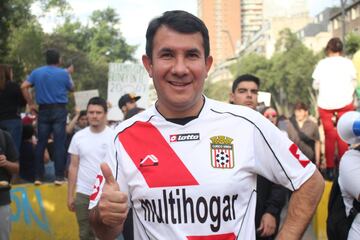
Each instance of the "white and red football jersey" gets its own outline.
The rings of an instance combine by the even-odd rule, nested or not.
[[[109,160],[121,190],[128,193],[133,213],[135,239],[171,239],[194,240],[214,239],[219,240],[242,239],[255,239],[256,174],[260,175],[291,190],[296,190],[314,173],[315,167],[285,135],[259,113],[249,108],[222,103],[206,98],[204,105],[198,117],[184,125],[179,125],[168,121],[153,107],[120,124],[116,130],[117,134]],[[99,199],[101,192],[93,198],[92,205]]]

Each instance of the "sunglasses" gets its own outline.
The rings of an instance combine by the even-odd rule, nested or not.
[[[273,118],[277,117],[277,113],[275,112],[271,112],[269,113],[264,113],[264,116],[267,118],[272,117]]]

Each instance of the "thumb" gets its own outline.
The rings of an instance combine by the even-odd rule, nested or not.
[[[100,167],[101,169],[101,171],[105,179],[105,184],[108,184],[115,187],[116,190],[120,190],[119,186],[114,177],[110,168],[107,163],[101,163]]]

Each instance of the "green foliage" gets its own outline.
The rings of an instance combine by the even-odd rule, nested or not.
[[[316,55],[302,44],[295,34],[288,29],[285,29],[280,32],[280,37],[276,44],[276,52],[269,60],[264,57],[254,53],[241,57],[237,63],[231,67],[231,71],[235,76],[248,73],[256,76],[261,79],[260,90],[272,93],[272,102],[278,109],[281,114],[289,115],[292,111],[292,106],[298,101],[302,101],[308,104],[312,104],[311,97],[314,94],[312,90],[312,78],[311,76],[316,64],[320,58],[320,55]]]
[[[82,90],[99,89],[100,95],[106,98],[107,88],[108,62],[117,62],[134,61],[134,56],[137,46],[132,46],[127,44],[119,29],[120,23],[120,18],[114,9],[110,8],[94,11],[90,17],[89,25],[83,25],[69,14],[70,6],[66,0],[2,0],[0,3],[0,56],[3,62],[11,63],[14,67],[15,80],[21,81],[34,69],[45,64],[43,53],[48,48],[55,48],[59,50],[62,56],[63,63],[63,67],[71,63],[75,66],[75,71],[72,75],[77,90]],[[53,30],[53,32],[48,34],[44,33],[36,17],[32,15],[30,7],[36,2],[44,13],[54,9],[57,16],[63,17],[64,23]]]
[[[230,101],[229,100],[229,96],[232,82],[232,80],[231,79],[224,81],[220,81],[213,83],[211,83],[207,81],[205,83],[204,89],[204,93],[207,97],[221,101],[226,102]]]
[[[345,54],[350,56],[354,54],[356,51],[360,49],[360,35],[356,33],[352,32],[347,35],[345,39]]]

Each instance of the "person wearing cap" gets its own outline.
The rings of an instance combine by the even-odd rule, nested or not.
[[[124,116],[126,116],[126,115],[128,112],[130,110],[137,107],[137,105],[136,103],[141,97],[131,93],[126,93],[128,94],[124,94],[119,100],[118,105]]]

